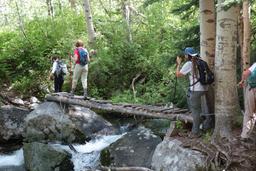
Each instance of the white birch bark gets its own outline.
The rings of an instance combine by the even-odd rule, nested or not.
[[[54,17],[53,16],[53,10],[52,1],[50,0],[46,0],[47,8],[48,12],[48,16]]]
[[[207,62],[211,70],[215,69],[214,68],[215,46],[215,40],[216,30],[215,23],[216,25],[215,16],[215,7],[214,0],[200,0],[200,55],[204,61],[205,60]]]
[[[238,20],[239,10],[238,6],[233,6],[228,9],[223,9],[222,2],[223,4],[224,0],[218,0],[217,15],[217,29],[216,40],[215,63],[215,82],[216,86],[215,101],[215,114],[216,118],[214,134],[213,139],[214,140],[224,137],[231,140],[232,136],[231,131],[232,121],[237,113],[238,103],[238,96],[236,84],[237,84],[236,73],[236,63],[237,41],[237,26]]]
[[[123,14],[126,22],[127,28],[128,38],[129,42],[132,42],[132,38],[131,27],[131,21],[130,16],[131,18],[131,12],[129,7],[130,5],[129,1],[125,1],[123,5]]]
[[[214,67],[215,47],[215,43],[216,29],[215,24],[216,26],[215,13],[215,1],[213,0],[200,0],[199,6],[200,10],[200,56],[201,56],[203,60],[207,62],[212,72],[213,70],[214,72]],[[206,114],[213,114],[214,112],[214,102],[215,100],[214,85],[210,85],[208,89],[207,95],[202,98],[202,104],[204,109],[205,109]],[[213,121],[214,116],[211,116]]]
[[[93,21],[91,11],[90,4],[89,0],[84,0],[84,7],[86,22],[87,26],[88,38],[90,44],[94,44],[94,43],[96,39],[96,33],[95,33]]]
[[[76,8],[76,0],[69,0],[71,8],[75,10]]]
[[[242,55],[242,66],[243,70],[246,70],[250,65],[250,51],[251,35],[251,31],[250,14],[250,7],[249,0],[243,0],[243,38]]]

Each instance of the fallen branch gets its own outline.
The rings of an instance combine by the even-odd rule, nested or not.
[[[140,77],[141,73],[138,73],[135,78],[133,78],[131,86],[132,87],[134,99],[136,99],[136,94],[135,85],[135,81]]]

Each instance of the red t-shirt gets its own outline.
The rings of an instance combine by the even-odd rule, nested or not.
[[[80,56],[78,50],[78,49],[82,48],[83,49],[88,53],[86,49],[82,47],[79,47],[74,50],[74,55],[77,55],[78,57],[76,62],[74,63],[79,64],[80,64]]]

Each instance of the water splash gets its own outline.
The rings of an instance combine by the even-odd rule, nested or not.
[[[55,144],[51,145],[54,146],[56,148],[60,148],[65,150],[72,154],[72,159],[71,159],[74,165],[74,169],[75,171],[88,170],[96,168],[98,165],[99,164],[100,152],[102,150],[108,146],[112,143],[116,141],[121,138],[124,134],[120,135],[112,135],[96,137],[96,138],[87,143],[82,145],[74,144],[73,145],[73,146],[77,152],[72,151],[69,147],[65,145]]]
[[[19,149],[19,150],[12,152],[14,153],[8,154],[0,155],[0,167],[11,166],[19,166],[24,164],[23,149]]]
[[[100,153],[100,151],[107,147],[108,146],[122,137],[126,133],[119,135],[113,135],[101,136],[97,137],[89,142],[85,144],[72,144],[75,149],[77,152],[72,151],[69,147],[68,145],[52,144],[50,145],[56,148],[60,148],[65,150],[72,154],[72,159],[71,159],[74,165],[74,169],[75,171],[79,171],[84,170],[82,171],[93,169],[97,167],[99,163]],[[0,168],[8,166],[19,166],[24,165],[23,149],[19,149],[21,150],[14,151],[13,153],[4,155],[0,155]]]

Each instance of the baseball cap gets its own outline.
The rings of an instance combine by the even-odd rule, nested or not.
[[[194,48],[190,47],[186,47],[184,51],[185,56],[186,55],[189,55],[193,57],[198,55],[198,54]]]

